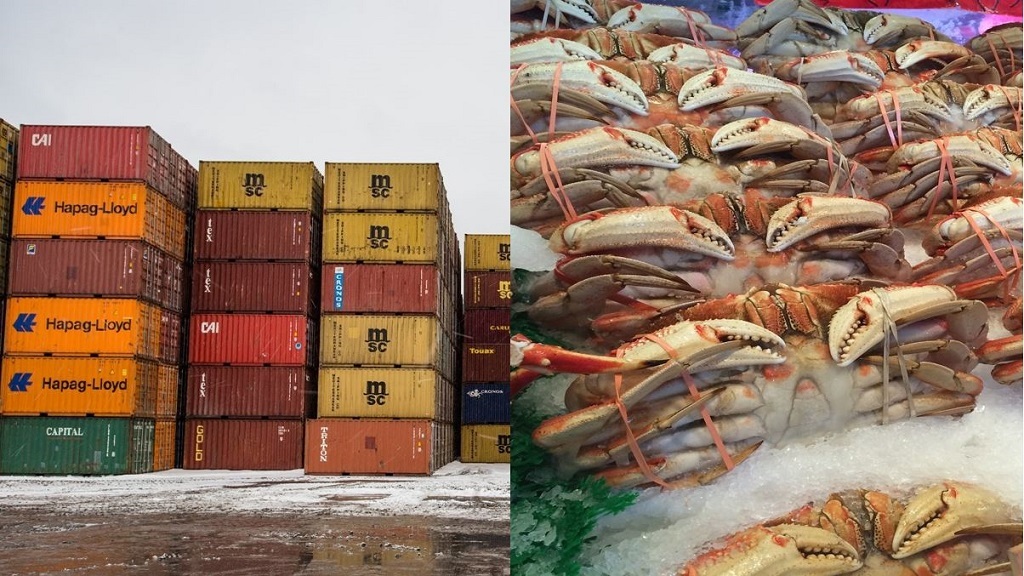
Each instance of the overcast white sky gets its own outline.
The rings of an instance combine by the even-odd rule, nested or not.
[[[293,2],[211,1],[207,0],[47,2],[0,0],[5,45],[0,55],[0,117],[13,124],[150,125],[196,166],[200,160],[314,161],[323,169],[323,162],[438,162],[444,175],[458,235],[508,233],[508,6],[506,2],[443,2],[435,0],[349,0]]]

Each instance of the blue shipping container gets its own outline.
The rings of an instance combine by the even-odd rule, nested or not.
[[[462,396],[462,424],[502,424],[510,422],[510,386],[508,382],[496,382],[492,383],[467,383],[463,385]]]

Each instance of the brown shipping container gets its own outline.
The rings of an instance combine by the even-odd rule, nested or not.
[[[20,181],[16,184],[14,204],[17,208],[12,225],[12,234],[19,238],[116,238],[145,240],[179,259],[184,259],[186,251],[186,214],[143,183],[102,182]]]
[[[2,296],[7,293],[8,279],[9,281],[8,275],[10,271],[9,266],[9,253],[11,240],[6,239],[0,239],[0,300]]]
[[[196,212],[195,225],[195,245],[194,256],[195,260],[278,260],[310,262],[313,257],[319,258],[318,253],[319,225],[319,217],[314,218],[309,212],[223,211],[202,210]]]
[[[305,469],[308,474],[421,474],[428,475],[454,459],[453,426],[425,420],[315,419],[307,421]]]
[[[18,129],[0,118],[0,181],[5,181],[11,183],[15,181],[16,167],[16,161],[18,149]]]
[[[486,343],[508,343],[510,338],[510,328],[511,308],[498,308],[496,309],[473,309],[465,310],[463,320],[463,336],[466,342],[477,344]]]
[[[510,235],[492,235],[466,234],[465,239],[464,269],[481,271],[494,270],[511,270],[510,257],[511,253],[510,246]]]
[[[181,369],[178,362],[171,364],[160,363],[158,369],[158,379],[156,409],[156,418],[174,418],[178,415],[179,393],[179,384],[181,381]]]
[[[455,389],[438,371],[430,369],[376,367],[366,368],[325,367],[320,370],[317,399],[319,417],[386,418],[418,418],[454,422]]]
[[[169,199],[175,205],[186,210],[194,203],[196,170],[150,127],[22,125],[19,152],[17,175],[19,179],[126,180],[145,182]]]
[[[489,424],[487,425],[468,425],[462,427],[460,461],[470,463],[509,463],[511,455],[510,424]]]
[[[508,381],[510,368],[509,343],[499,344],[478,344],[463,342],[462,347],[462,382],[495,382]]]
[[[241,419],[237,420],[219,419],[188,419],[184,421],[185,439],[183,469],[267,470],[295,470],[303,467],[303,422],[299,420]]]
[[[433,316],[366,315],[333,314],[321,317],[321,360],[323,365],[375,365],[437,367],[441,362],[441,348],[451,344],[442,331],[439,320]]]
[[[439,241],[441,223],[437,215],[421,213],[373,212],[325,213],[323,220],[324,231],[323,246],[323,262],[350,262],[355,261],[384,262],[441,263],[439,245],[444,246]]]
[[[139,356],[151,359],[159,359],[173,353],[165,339],[160,332],[176,329],[170,321],[170,316],[154,305],[136,300],[84,298],[25,298],[17,297],[8,299],[5,341],[5,352],[14,355],[36,354],[57,355],[100,355]]]
[[[416,313],[441,315],[443,311],[454,307],[455,303],[450,291],[443,284],[437,266],[425,264],[327,264],[322,267],[321,308],[323,312],[347,312]]]
[[[464,283],[463,287],[465,307],[469,309],[480,308],[510,308],[512,300],[511,272],[501,271],[465,271],[464,276]]]
[[[310,291],[313,280],[313,270],[308,263],[298,262],[202,262],[193,264],[192,312],[259,312],[288,313],[310,315],[318,312],[316,303]]]
[[[155,247],[138,240],[81,240],[47,239],[27,240],[19,239],[12,242],[10,257],[11,267],[16,272],[10,276],[10,294],[24,296],[35,295],[137,297],[176,311],[183,309],[185,269],[181,261],[163,253]]]
[[[325,167],[325,192],[324,211],[359,210],[381,210],[388,211],[399,210],[436,211],[444,209],[447,205],[442,178],[437,164],[391,163],[329,163]]]
[[[310,417],[314,416],[316,384],[313,373],[310,369],[300,366],[288,367],[270,366],[227,366],[193,365],[188,368],[188,375],[185,417],[266,417],[295,418]]]
[[[259,209],[304,210],[318,213],[322,211],[323,197],[323,176],[312,162],[243,162],[201,161],[199,170],[198,209],[241,209],[246,210]]]
[[[189,363],[201,364],[263,365],[267,364],[288,365],[304,365],[307,361],[307,345],[315,340],[315,324],[303,315],[201,314],[192,314],[189,349]]]
[[[157,419],[155,423],[153,454],[153,472],[172,469],[175,467],[175,449],[177,429],[178,424],[176,420],[166,419]]]

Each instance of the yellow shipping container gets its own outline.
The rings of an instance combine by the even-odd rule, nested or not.
[[[436,316],[360,315],[338,314],[323,316],[321,320],[321,361],[323,365],[369,365],[439,367],[442,360],[441,347],[449,345]]]
[[[470,425],[462,426],[461,437],[461,461],[469,463],[510,463],[511,450],[510,435],[510,425],[506,424],[499,425]]]
[[[325,192],[324,205],[325,211],[354,210],[403,210],[436,211],[444,209],[447,205],[443,181],[437,164],[395,163],[327,163],[325,167]]]
[[[0,180],[4,180],[10,183],[14,182],[16,175],[16,161],[18,146],[18,138],[19,130],[14,126],[1,119],[0,120]]]
[[[432,263],[439,262],[439,220],[437,215],[422,213],[347,212],[327,214],[323,217],[324,236],[323,245],[323,259],[324,263],[361,261],[368,262],[395,262]]]
[[[199,170],[198,209],[265,209],[322,211],[324,177],[312,162],[239,162],[201,161]]]
[[[14,355],[52,354],[57,355],[111,355],[134,356],[156,359],[160,357],[161,315],[159,307],[136,300],[85,298],[9,298],[7,305],[5,332],[5,352]]]
[[[464,269],[468,271],[510,270],[510,235],[493,235],[467,234],[465,238],[464,261]]]
[[[104,237],[146,240],[180,260],[184,260],[186,251],[186,217],[183,211],[175,207],[164,197],[142,183],[112,182],[20,181],[16,183],[14,204],[17,208],[12,222],[12,234],[18,238],[49,238],[53,237],[86,238]]]
[[[27,357],[6,356],[2,361],[2,381],[5,385],[0,388],[0,413],[6,415],[97,416],[154,417],[157,404],[159,368],[155,362],[143,361],[132,358],[111,358]]]
[[[454,387],[446,382],[439,372],[431,369],[399,368],[356,368],[334,367],[320,369],[318,389],[318,417],[391,418],[418,418],[450,422],[454,420]]]

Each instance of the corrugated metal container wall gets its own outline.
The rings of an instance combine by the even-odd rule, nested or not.
[[[430,474],[453,459],[452,438],[441,433],[441,429],[452,427],[425,420],[312,419],[307,421],[305,471],[312,474]]]
[[[153,472],[172,469],[175,467],[175,444],[178,424],[176,420],[157,419],[155,423],[153,455]]]
[[[465,239],[464,269],[477,271],[500,270],[510,270],[511,241],[509,235],[475,235],[466,234]]]
[[[7,294],[8,276],[10,270],[9,263],[10,240],[6,239],[0,239],[0,295]]]
[[[438,350],[445,342],[438,319],[432,316],[347,315],[324,315],[321,319],[321,360],[323,365],[344,365],[359,364],[376,365],[437,366],[440,360]]]
[[[184,469],[275,470],[291,470],[303,467],[303,422],[299,420],[263,420],[189,419],[185,423]]]
[[[0,118],[0,179],[12,183],[14,182],[16,173],[16,162],[18,147],[18,129]]]
[[[464,340],[475,344],[492,343],[508,343],[510,338],[510,328],[511,308],[497,308],[495,309],[468,309],[464,311],[462,328]]]
[[[160,364],[158,368],[158,382],[157,391],[156,414],[156,418],[174,418],[178,415],[179,392],[182,371],[178,362],[171,364]]]
[[[182,310],[184,295],[183,289],[184,265],[152,246],[136,240],[16,240],[12,242],[10,254],[11,267],[17,272],[10,277],[10,294],[15,295],[40,295],[137,297],[176,311]]]
[[[198,209],[266,209],[322,211],[323,197],[323,176],[312,162],[239,162],[201,161],[199,171]]]
[[[62,474],[100,475],[150,472],[153,467],[154,419],[104,418],[0,417],[0,474]]]
[[[314,297],[310,290],[313,279],[313,271],[307,263],[229,262],[210,262],[200,261],[193,264],[192,312],[257,312],[288,313],[309,315],[318,311]]]
[[[172,352],[162,345],[161,332],[165,318],[158,307],[137,300],[82,298],[25,298],[16,297],[8,300],[5,340],[5,352],[9,354],[29,354],[78,355],[89,354],[139,356],[156,360]]]
[[[508,382],[495,382],[493,383],[467,383],[463,385],[461,402],[462,406],[462,424],[510,423],[510,386]]]
[[[307,347],[316,335],[308,333],[313,326],[306,316],[294,315],[211,314],[201,313],[192,315],[189,337],[189,362],[197,364],[226,364],[249,365],[277,364],[282,365],[303,365],[307,359]]]
[[[160,309],[160,349],[158,359],[164,362],[178,364],[181,359],[184,325],[183,327],[184,317],[167,310]]]
[[[361,261],[370,262],[400,262],[429,263],[440,262],[439,248],[439,223],[437,215],[420,213],[368,213],[333,213],[324,215],[323,259],[324,263]]]
[[[174,205],[187,210],[193,202],[188,173],[195,171],[171,146],[149,127],[89,126],[58,126],[22,125],[19,152],[17,176],[22,179],[132,180],[145,182],[169,199]]]
[[[391,368],[344,368],[336,367],[320,369],[317,399],[319,417],[388,418],[419,418],[450,422],[454,420],[454,387],[447,383],[438,371],[429,369]]]
[[[470,425],[462,427],[460,461],[468,463],[509,463],[511,455],[510,425]]]
[[[53,416],[84,416],[88,415],[154,417],[156,413],[160,373],[158,365],[154,362],[123,358],[14,357],[10,356],[3,359],[1,381],[8,384],[0,389],[0,413],[7,415],[47,414]]]
[[[16,185],[14,202],[18,209],[13,223],[12,234],[20,238],[116,238],[145,240],[181,260],[186,257],[186,214],[144,184],[119,182],[81,182],[19,181]]]
[[[319,257],[315,242],[319,240],[317,221],[309,212],[245,212],[204,210],[195,212],[195,240],[194,259],[199,260],[285,260],[310,262],[312,257]]]
[[[260,416],[294,418],[312,416],[315,406],[315,380],[312,372],[303,366],[265,367],[191,365],[188,369],[186,417],[251,417]]]
[[[0,179],[0,206],[6,207],[0,211],[0,237],[5,238],[9,238],[11,234],[12,220],[13,199],[15,184],[10,182]]]
[[[443,184],[437,164],[385,163],[329,163],[325,167],[325,190],[324,209],[328,211],[351,210],[412,210],[435,211],[444,207],[446,203]]]
[[[452,305],[452,298],[444,288],[436,265],[398,264],[329,264],[322,267],[321,308],[322,312],[361,312],[438,314],[444,307]]]
[[[474,344],[463,342],[462,347],[462,381],[467,382],[484,382],[507,381],[509,377],[510,361],[510,344]]]
[[[466,271],[464,275],[464,282],[463,287],[465,307],[468,309],[479,308],[510,307],[512,299],[511,272],[501,271]]]

